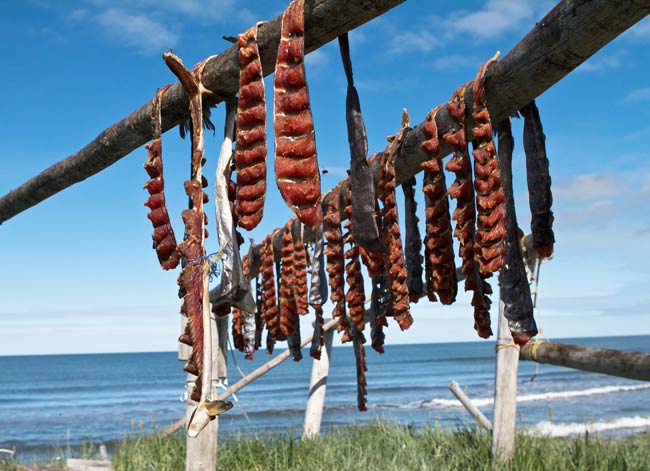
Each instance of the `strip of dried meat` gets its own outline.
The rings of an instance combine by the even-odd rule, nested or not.
[[[529,204],[531,212],[531,228],[534,247],[540,258],[551,257],[555,240],[552,226],[554,218],[551,208],[553,200],[551,189],[551,179],[549,171],[549,162],[546,152],[545,137],[538,109],[534,100],[520,110],[524,118],[524,128],[523,143],[526,156],[526,166],[529,195]]]
[[[447,189],[441,156],[439,154],[439,142],[437,126],[435,121],[439,106],[428,114],[423,125],[424,134],[427,139],[422,144],[422,149],[430,158],[421,165],[424,171],[423,182],[423,192],[425,197],[426,235],[424,243],[425,247],[425,274],[428,300],[436,302],[436,293],[442,304],[450,304],[454,302],[457,294],[457,283],[449,207],[447,196]]]
[[[351,232],[354,239],[359,246],[370,252],[374,252],[379,256],[387,255],[387,249],[381,240],[374,216],[374,211],[376,203],[375,187],[372,172],[366,159],[368,151],[368,146],[365,126],[361,112],[359,96],[354,84],[348,37],[347,32],[339,37],[339,46],[347,81],[346,116],[348,139],[350,150],[350,178],[352,193]]]
[[[401,184],[404,196],[405,218],[405,263],[407,271],[407,284],[409,291],[409,300],[413,303],[417,303],[424,292],[424,285],[422,279],[424,258],[421,253],[422,249],[422,240],[418,226],[419,220],[417,216],[417,204],[415,200],[415,192],[414,187],[416,183],[415,176]]]
[[[498,127],[499,150],[498,155],[506,207],[506,243],[505,263],[499,274],[500,296],[505,308],[504,313],[515,343],[522,345],[538,333],[537,328],[533,315],[533,308],[530,290],[520,246],[519,230],[516,218],[515,207],[512,185],[512,173],[511,166],[514,143],[511,131],[510,120],[506,118]]]
[[[153,100],[151,116],[153,141],[146,146],[148,153],[147,161],[143,166],[151,179],[143,187],[151,194],[145,203],[150,211],[148,216],[154,228],[152,236],[154,248],[161,266],[165,271],[176,268],[180,260],[180,256],[177,250],[177,243],[171,223],[166,204],[164,192],[163,161],[162,157],[161,102],[163,94],[171,85],[167,85],[158,89]]]
[[[262,69],[257,40],[258,26],[256,25],[238,36],[240,72],[239,83],[239,96],[237,112],[237,129],[235,159],[237,174],[236,201],[235,209],[239,218],[238,223],[243,229],[251,230],[257,226],[262,219],[266,192],[266,158],[267,154],[266,135],[266,100]]]
[[[292,228],[294,253],[293,260],[294,279],[293,285],[294,297],[298,315],[306,315],[308,311],[308,295],[307,272],[307,255],[302,233],[302,225],[299,219],[295,219]]]
[[[290,337],[295,334],[299,322],[294,292],[294,248],[291,228],[293,221],[293,217],[285,226],[282,233],[281,267],[280,286],[279,290],[280,296],[280,329],[283,335]]]
[[[361,265],[359,259],[359,249],[351,231],[351,223],[350,218],[352,211],[352,194],[349,183],[343,186],[344,199],[344,215],[348,219],[344,226],[348,232],[343,236],[343,242],[348,244],[349,248],[345,251],[344,255],[348,262],[345,267],[346,277],[346,282],[348,285],[348,290],[345,297],[350,318],[354,327],[353,331],[363,332],[365,325],[364,314],[365,316],[365,297],[364,282],[361,270]]]
[[[278,50],[274,82],[274,103],[275,169],[277,185],[284,200],[303,223],[312,228],[317,226],[322,219],[320,179],[316,150],[314,129],[304,65],[304,0],[293,0],[282,15],[281,37]]]
[[[407,275],[404,259],[400,230],[399,226],[395,192],[396,183],[395,168],[395,162],[402,140],[404,129],[401,129],[388,145],[381,157],[381,175],[379,183],[380,191],[380,199],[383,205],[382,212],[382,219],[383,225],[382,236],[384,244],[389,248],[388,269],[389,288],[392,294],[388,313],[394,317],[402,330],[408,329],[412,324],[413,320],[410,313],[408,287],[406,283]]]

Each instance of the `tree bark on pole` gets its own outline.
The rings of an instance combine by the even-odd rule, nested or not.
[[[321,355],[320,360],[313,360],[313,364],[309,389],[309,394],[305,414],[304,430],[302,438],[305,439],[313,438],[319,435],[320,431],[324,406],[329,369],[333,338],[333,330],[324,331],[324,347],[321,351]]]
[[[490,113],[495,123],[527,104],[565,76],[613,39],[650,13],[650,0],[563,0],[540,21],[488,74],[486,86]],[[95,140],[79,151],[45,170],[0,199],[0,224],[60,191],[103,170],[151,139],[150,112],[152,103],[147,103],[126,118],[103,131]],[[361,0],[353,2],[342,0],[314,0],[308,4],[305,20],[306,28],[306,53],[313,50],[400,4],[405,0]],[[236,45],[207,62],[204,73],[204,85],[214,93],[204,99],[206,108],[237,92],[239,71]],[[420,148],[424,138],[420,125],[407,133],[396,163],[398,184],[420,172],[421,163],[428,158]],[[188,117],[187,96],[177,83],[168,91],[162,107],[163,131],[168,130]],[[258,36],[263,66],[267,74],[272,71],[279,39],[280,17],[262,26]],[[444,134],[454,124],[444,108],[437,119],[439,133]],[[441,155],[447,155],[452,149],[442,140]],[[472,100],[471,92],[466,99]]]
[[[494,460],[505,464],[511,460],[514,452],[516,421],[517,391],[517,383],[519,348],[514,342],[509,329],[507,320],[504,314],[504,304],[500,300],[497,339],[494,410],[492,424],[492,452]]]
[[[540,363],[544,363],[598,373],[645,381],[650,381],[650,353],[630,352],[600,348],[594,348],[554,342],[537,341],[521,347],[520,360],[534,361]]]

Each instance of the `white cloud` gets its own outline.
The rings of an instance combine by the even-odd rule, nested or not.
[[[576,200],[602,202],[604,198],[615,196],[621,192],[617,177],[611,175],[599,174],[583,174],[561,179],[554,183],[553,188],[553,193],[557,197],[572,201]]]
[[[452,54],[452,55],[439,56],[434,58],[432,62],[432,68],[439,70],[447,70],[458,69],[468,67],[474,67],[482,61],[480,59],[474,56],[470,56],[457,54],[457,55]]]
[[[305,56],[305,63],[308,68],[316,68],[321,67],[327,65],[330,61],[330,57],[325,51],[321,49],[316,49],[318,50],[313,51]]]
[[[178,35],[170,30],[160,23],[143,14],[130,14],[115,8],[111,8],[97,15],[96,20],[105,30],[107,34],[124,45],[136,48],[144,52],[158,51],[170,48],[174,46],[178,40]]]
[[[462,34],[466,34],[483,39],[493,39],[503,34],[518,28],[535,17],[536,11],[532,3],[515,0],[489,0],[483,9],[474,12],[461,15],[457,13],[453,13],[446,21],[447,26],[458,35]]]
[[[625,98],[623,99],[623,103],[629,104],[630,103],[634,103],[640,101],[645,101],[650,100],[650,87],[644,87],[646,88],[641,88],[633,90],[627,94]]]
[[[440,45],[440,40],[427,30],[422,30],[418,31],[409,31],[395,34],[387,53],[392,55],[401,54],[408,52],[429,52],[435,47]]]
[[[645,41],[650,40],[650,18],[646,17],[645,19],[640,21],[625,33],[625,37],[630,38],[634,40],[641,41]]]
[[[579,72],[592,72],[601,71],[609,69],[617,69],[621,67],[625,64],[625,58],[629,55],[629,51],[624,49],[611,53],[599,54],[588,59],[575,70]]]

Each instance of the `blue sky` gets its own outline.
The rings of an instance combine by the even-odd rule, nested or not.
[[[574,336],[648,334],[649,291],[650,191],[650,82],[650,21],[646,17],[537,99],[547,136],[555,203],[557,245],[554,259],[542,267],[537,321],[550,338]],[[1,86],[4,91],[0,137],[0,194],[4,194],[40,171],[83,147],[105,128],[150,100],[158,86],[175,81],[160,56],[171,47],[189,66],[230,46],[220,37],[240,33],[256,21],[270,19],[280,14],[287,3],[224,0],[162,1],[86,0],[58,2],[30,0],[5,4],[0,22]],[[0,227],[2,266],[0,318],[0,354],[175,350],[180,321],[175,272],[162,272],[150,244],[151,225],[146,217],[143,164],[147,153],[142,147],[102,172],[11,219]],[[351,33],[352,59],[372,153],[385,148],[385,138],[399,127],[402,107],[409,109],[413,123],[421,122],[429,109],[447,100],[456,86],[473,78],[478,67],[499,49],[505,55],[555,3],[503,1],[435,3],[411,0]],[[307,65],[321,167],[330,170],[322,179],[323,190],[329,190],[343,177],[349,158],[344,116],[345,82],[335,41],[308,56]],[[386,338],[391,343],[475,340],[468,297],[462,295],[451,308],[423,302],[412,307],[416,325],[407,333],[391,327]],[[177,233],[183,233],[179,213],[187,201],[181,188],[188,169],[189,147],[173,129],[163,138],[168,202]],[[521,140],[521,123],[515,122],[515,188],[520,226],[527,229],[529,221]],[[263,223],[250,235],[257,241],[292,216],[271,182]],[[219,132],[207,139],[207,176],[213,177],[220,140]],[[217,129],[223,128],[223,109],[212,112]],[[214,228],[207,248],[217,249]]]

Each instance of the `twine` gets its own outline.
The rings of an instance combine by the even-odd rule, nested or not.
[[[226,247],[217,252],[209,254],[205,256],[189,260],[186,260],[186,266],[189,266],[207,261],[209,265],[209,281],[213,281],[213,277],[221,276],[223,259],[232,256],[232,246],[229,242]]]

